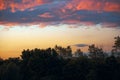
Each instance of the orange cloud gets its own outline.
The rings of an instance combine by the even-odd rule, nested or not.
[[[0,24],[2,24],[7,27],[12,27],[18,25],[20,23],[14,22],[0,22]]]
[[[114,2],[109,1],[99,0],[70,0],[70,1],[68,0],[68,2],[66,2],[66,4],[65,8],[75,10],[93,10],[102,11],[100,10],[105,11],[113,11],[120,12],[120,4],[119,2],[117,3],[113,1]],[[0,10],[4,10],[5,9],[10,8],[12,12],[15,12],[17,10],[23,11],[27,9],[33,9],[33,7],[39,6],[46,3],[50,3],[53,1],[51,0],[20,0],[20,2],[16,2],[15,0],[0,0]],[[65,12],[64,8],[62,11]]]
[[[120,3],[115,4],[117,3],[108,3],[108,1],[105,5],[104,10],[107,11],[111,11],[112,12],[113,11],[120,12]]]
[[[0,0],[0,10],[4,10],[5,9],[5,5],[3,0]]]
[[[120,24],[120,15],[119,17],[120,9],[120,1],[118,0],[0,0],[0,14],[2,14],[2,16],[0,16],[0,25],[14,26],[15,25],[30,25],[39,24],[41,26],[54,25],[63,23],[64,24],[77,24],[90,25],[106,23],[112,23],[117,25],[115,26],[119,26]],[[43,23],[45,24],[41,24],[39,23]]]
[[[96,0],[74,0],[72,1],[65,6],[67,9],[80,10],[91,10],[104,11],[113,11],[120,12],[120,3],[110,2],[111,1],[107,2],[109,1],[98,0],[100,1]]]
[[[47,1],[43,0],[19,0],[22,2],[15,2],[15,0],[9,0],[11,1],[5,0],[0,0],[0,10],[5,10],[3,9],[11,8],[11,12],[15,12],[17,10],[24,11],[25,9],[29,9],[34,7],[50,2],[46,0]]]

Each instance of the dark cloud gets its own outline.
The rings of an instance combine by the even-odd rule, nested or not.
[[[72,46],[81,47],[85,47],[89,45],[86,44],[76,44]]]
[[[42,24],[50,25],[65,24],[72,24],[89,25],[93,25],[100,24],[104,26],[111,27],[120,27],[120,4],[119,6],[120,2],[119,0],[82,0],[12,0],[9,2],[6,1],[8,0],[0,0],[0,25],[14,25],[29,24],[31,25],[43,23]]]

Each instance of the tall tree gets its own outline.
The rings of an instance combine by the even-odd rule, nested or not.
[[[88,51],[89,49],[89,56],[92,58],[96,58],[94,59],[99,58],[104,58],[104,53],[102,48],[100,48],[96,47],[93,43],[93,45],[90,45]]]
[[[66,58],[72,57],[72,50],[70,46],[66,46],[68,47],[66,48],[59,46],[56,45],[55,48],[56,52],[60,55],[59,56]]]
[[[77,49],[75,53],[75,56],[78,57],[83,56],[83,51],[82,53],[81,49]]]
[[[120,37],[118,36],[114,38],[115,40],[114,45],[112,50],[112,54],[115,56],[120,57]]]
[[[67,46],[66,50],[66,54],[68,57],[72,57],[72,50],[70,46]]]

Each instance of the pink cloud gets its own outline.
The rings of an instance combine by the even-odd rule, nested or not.
[[[21,25],[37,25],[35,24],[42,26],[52,25],[61,24],[70,24],[89,25],[87,26],[92,25],[101,24],[107,26],[120,26],[120,14],[119,16],[120,10],[120,1],[116,0],[0,0],[0,25],[10,26]]]
[[[49,13],[44,13],[37,16],[40,16],[38,17],[48,18],[52,18],[53,16]]]

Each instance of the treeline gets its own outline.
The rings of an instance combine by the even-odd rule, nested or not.
[[[89,54],[88,56],[84,55],[82,55],[78,57],[71,57],[71,50],[69,46],[66,48],[64,48],[56,46],[56,48],[41,49],[37,49],[37,48],[32,50],[26,49],[28,50],[23,50],[20,58],[10,58],[5,60],[1,59],[0,60],[0,80],[120,80],[120,41],[120,37],[118,36],[119,37],[115,37],[115,43],[111,52],[111,55],[106,57],[104,51],[103,52],[102,48],[99,48],[94,45],[90,45],[88,51],[89,49]],[[77,51],[81,53],[79,54],[83,54],[83,52],[79,50]],[[63,54],[65,54],[66,52],[67,56]],[[65,56],[63,56],[59,55],[61,54]],[[64,51],[65,53],[61,52]],[[68,56],[70,57],[67,57]]]

